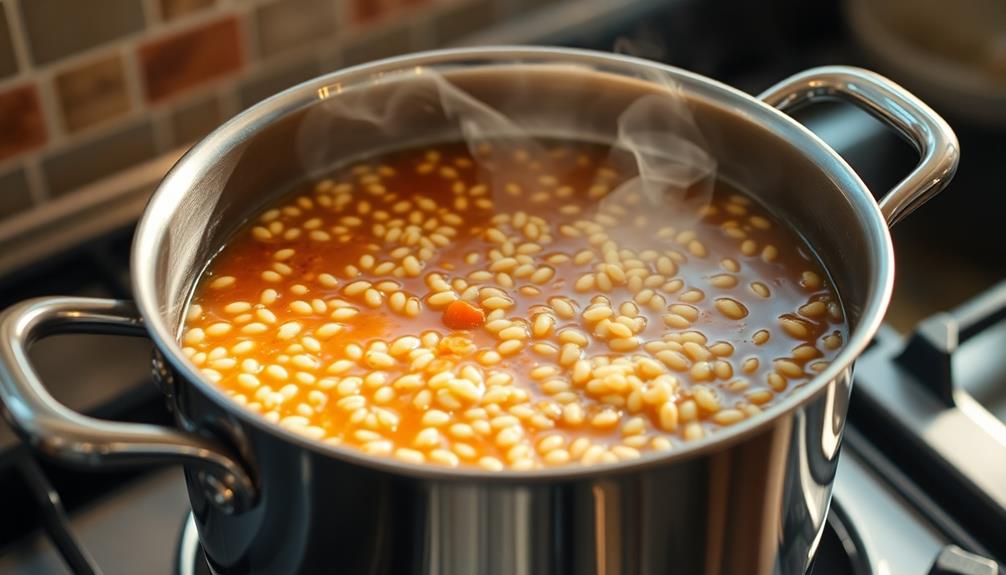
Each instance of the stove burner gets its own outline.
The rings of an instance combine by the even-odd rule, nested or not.
[[[827,523],[810,571],[811,575],[871,575],[875,572],[867,555],[859,534],[851,523],[838,501],[833,500],[830,507]]]
[[[199,543],[197,529],[191,512],[186,515],[179,538],[179,546],[176,561],[175,574],[180,575],[214,575],[209,567]]]
[[[810,571],[810,575],[870,575],[874,573],[859,536],[838,503],[833,501],[824,533]],[[176,575],[214,575],[206,561],[198,540],[198,536],[193,516],[189,512],[184,522],[179,539],[179,547],[176,559]]]

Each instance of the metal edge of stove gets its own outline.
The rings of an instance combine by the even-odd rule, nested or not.
[[[201,551],[199,542],[198,533],[193,514],[191,512],[185,515],[184,523],[179,536],[179,541],[177,547],[177,554],[175,558],[175,568],[174,572],[178,575],[200,575],[197,571],[197,566],[200,559]]]
[[[853,425],[846,428],[841,462],[836,480],[833,507],[842,513],[855,530],[863,560],[859,565],[867,565],[865,573],[880,575],[908,573],[928,573],[938,575],[973,573],[1006,575],[1006,564],[990,559],[993,555],[935,501],[910,477]],[[945,571],[936,569],[936,563],[946,554],[967,556],[963,560],[971,570]]]
[[[934,524],[931,517],[918,511],[917,493],[905,493],[902,489],[905,485],[892,477],[892,467],[859,431],[850,426],[844,433],[841,461],[836,479],[833,504],[843,513],[858,535],[863,560],[869,567],[866,573],[877,574],[887,573],[894,574],[926,573],[934,558],[944,546],[957,540],[946,535],[946,529]]]
[[[842,547],[842,551],[846,554],[852,570],[848,575],[870,575],[876,573],[875,563],[872,558],[872,554],[863,537],[862,530],[857,527],[855,522],[845,510],[844,505],[840,499],[832,499],[829,509],[828,524],[835,534]]]
[[[917,439],[936,456],[959,471],[963,479],[988,498],[988,503],[995,505],[1000,511],[1002,519],[1006,519],[1006,428],[962,390],[953,390],[953,403],[948,404],[929,392],[916,375],[906,368],[898,358],[907,347],[906,340],[887,328],[879,333],[876,340],[880,353],[862,357],[857,366],[857,381],[861,398],[868,402],[873,410],[882,412],[903,431]],[[1000,457],[974,458],[973,453],[1000,454]]]
[[[988,473],[991,469],[992,477],[1006,477],[1006,446],[987,430],[990,421],[976,421],[971,414],[938,398],[898,361],[910,340],[886,327],[879,332],[872,350],[857,362],[856,378],[850,410],[851,438],[860,430],[874,439],[871,444],[859,440],[860,461],[896,490],[904,494],[904,500],[948,541],[974,553],[1006,560],[1006,548],[1001,537],[1006,514],[996,498],[1001,496],[1004,483],[991,482]],[[1000,571],[1006,574],[1006,564],[1000,562]],[[871,433],[882,426],[886,433]],[[963,392],[953,394],[958,402]],[[1003,426],[997,419],[994,425]]]

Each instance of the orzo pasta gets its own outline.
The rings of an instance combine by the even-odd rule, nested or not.
[[[657,211],[639,190],[618,187],[626,179],[606,146],[551,141],[540,159],[522,149],[499,158],[491,171],[461,143],[400,151],[348,167],[294,192],[255,216],[213,260],[192,297],[181,339],[186,354],[208,377],[245,408],[307,436],[414,463],[522,469],[623,461],[651,450],[666,450],[754,416],[821,370],[842,346],[846,330],[839,302],[821,265],[800,238],[748,197],[719,181],[703,206],[668,199]]]

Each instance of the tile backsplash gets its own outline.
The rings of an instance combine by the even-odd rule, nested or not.
[[[137,53],[144,91],[148,102],[155,103],[186,93],[213,80],[231,75],[241,69],[244,58],[239,20],[232,15],[192,29],[188,29],[165,36],[149,40],[138,47]]]
[[[105,121],[126,114],[131,108],[125,69],[125,63],[121,54],[114,52],[57,73],[53,78],[53,89],[64,128],[68,133],[76,132]]]
[[[498,23],[552,3],[567,0],[0,0],[0,221],[172,149],[191,143],[237,112],[282,89],[319,74],[364,61],[446,45]]]

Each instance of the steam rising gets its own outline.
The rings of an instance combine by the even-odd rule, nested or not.
[[[499,84],[499,90],[521,93],[522,103],[495,109],[430,68],[422,68],[375,79],[373,85],[348,87],[311,108],[299,129],[299,153],[309,171],[321,171],[362,152],[377,153],[384,149],[462,139],[484,173],[492,179],[497,209],[512,210],[521,199],[502,193],[504,183],[512,182],[533,187],[536,175],[526,171],[499,173],[500,160],[522,150],[548,170],[548,157],[538,137],[569,138],[583,132],[582,117],[578,123],[576,114],[591,113],[552,105],[562,111],[550,116],[545,123],[528,107],[542,104],[533,95],[548,93],[548,86]],[[695,210],[709,201],[717,167],[678,87],[657,70],[647,80],[659,88],[630,102],[618,115],[615,133],[583,135],[595,142],[600,137],[613,148],[609,160],[624,174],[636,174],[602,200],[601,207],[636,191],[644,200],[633,204],[642,213],[668,223],[681,223],[682,218],[694,218]],[[559,71],[584,73],[582,69],[566,66]]]
[[[689,206],[687,212],[692,213],[709,202],[716,173],[716,162],[706,150],[705,142],[682,98],[671,91],[674,87],[669,87],[668,95],[646,95],[633,102],[619,117],[615,147],[630,153],[635,163],[634,167],[630,166],[638,175],[622,184],[618,189],[604,198],[603,202],[618,201],[631,191],[637,191],[645,198],[647,213],[652,217],[681,219],[680,205]]]
[[[486,156],[478,153],[490,146],[496,155],[524,148],[530,153],[541,152],[541,147],[528,132],[505,115],[462,90],[431,69],[424,69],[420,75],[393,78],[380,86],[384,89],[375,92],[365,89],[348,90],[328,99],[311,111],[302,132],[300,153],[311,168],[324,168],[330,163],[325,157],[331,155],[331,150],[348,144],[360,150],[359,138],[371,137],[386,147],[398,147],[412,143],[433,143],[447,139],[463,140],[473,156]],[[419,135],[417,125],[427,128]],[[327,146],[317,147],[318,142],[325,142]]]

